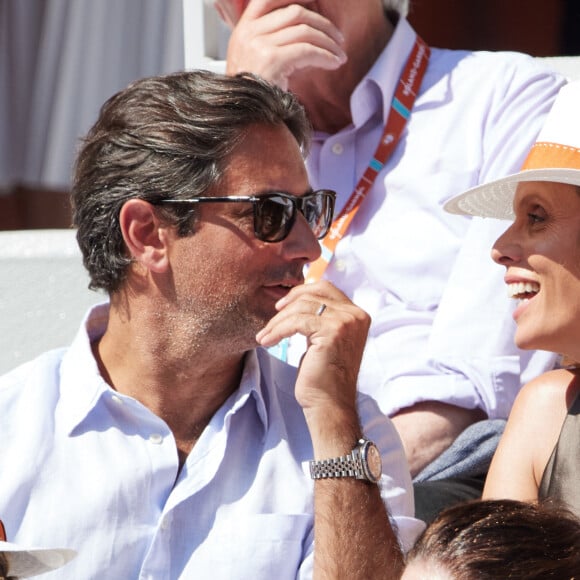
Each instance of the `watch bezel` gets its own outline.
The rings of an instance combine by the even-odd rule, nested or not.
[[[360,450],[361,464],[366,478],[371,482],[376,483],[380,480],[382,473],[382,459],[379,451],[376,445],[372,441],[365,439],[361,439],[360,442],[361,445]]]

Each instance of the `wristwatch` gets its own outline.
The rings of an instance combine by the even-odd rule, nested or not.
[[[359,439],[351,453],[345,456],[317,461],[315,460],[310,461],[310,471],[312,479],[352,477],[373,483],[377,483],[381,477],[382,469],[382,462],[380,452],[374,443],[364,437]]]

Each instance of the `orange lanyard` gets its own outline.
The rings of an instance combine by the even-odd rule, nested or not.
[[[391,109],[380,142],[374,155],[365,171],[341,212],[334,220],[328,233],[321,242],[321,256],[309,266],[305,282],[310,283],[320,280],[333,257],[338,243],[344,236],[351,222],[359,209],[362,202],[370,190],[378,174],[383,168],[396,146],[409,117],[426,70],[431,50],[421,38],[417,36],[413,49],[406,63],[391,104]]]

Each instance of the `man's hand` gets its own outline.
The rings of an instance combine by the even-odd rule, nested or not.
[[[296,384],[296,398],[303,408],[307,419],[328,417],[329,409],[341,413],[353,413],[356,417],[356,386],[359,369],[370,323],[369,315],[350,301],[347,297],[329,282],[323,281],[319,283],[297,286],[275,305],[279,311],[256,337],[261,346],[269,347],[294,334],[303,334],[307,339],[307,349],[302,358]],[[325,305],[323,312],[318,314],[321,305]]]
[[[345,63],[347,58],[342,46],[343,38],[341,32],[327,19],[308,7],[316,4],[316,0],[251,0],[236,23],[236,0],[221,0],[215,4],[225,21],[234,26],[228,48],[226,73],[233,75],[240,72],[252,72],[276,84],[284,89],[288,89],[289,78],[297,71],[309,67],[327,70],[335,70]]]

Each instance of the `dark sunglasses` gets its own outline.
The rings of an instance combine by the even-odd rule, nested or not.
[[[333,217],[336,193],[330,190],[320,190],[301,196],[296,196],[282,192],[272,192],[259,195],[246,196],[196,197],[185,199],[175,199],[161,200],[156,203],[194,203],[211,202],[215,203],[232,202],[248,202],[253,204],[254,230],[255,236],[262,241],[269,242],[280,242],[287,237],[296,219],[297,211],[301,212],[317,239],[323,238],[328,231]]]

